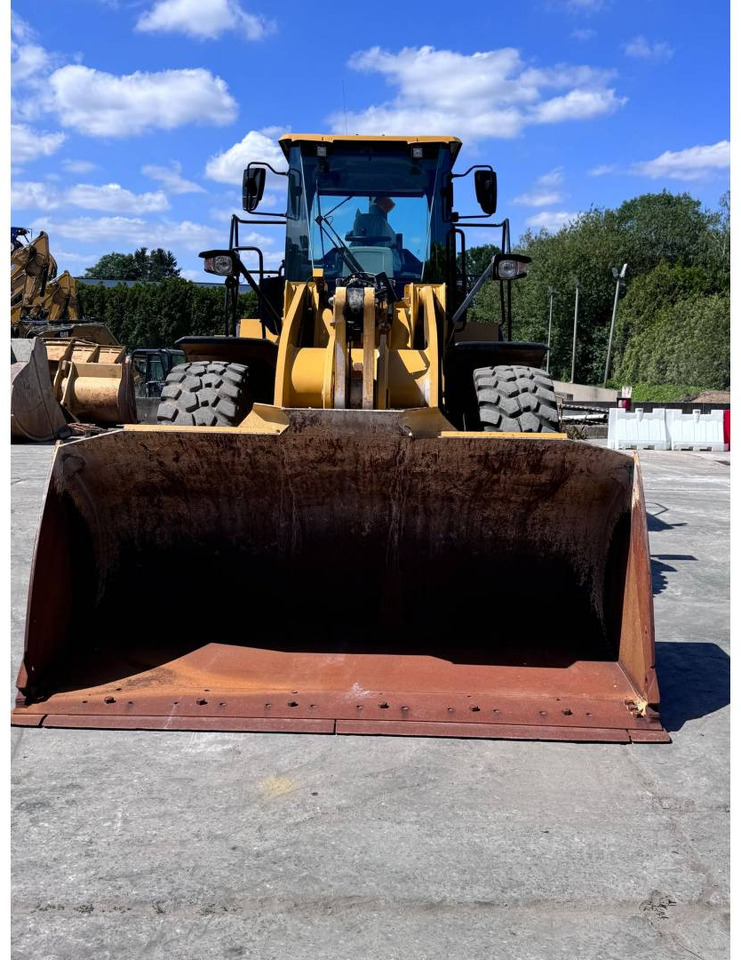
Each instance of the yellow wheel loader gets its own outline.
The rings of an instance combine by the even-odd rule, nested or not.
[[[45,441],[63,435],[68,419],[107,425],[136,422],[136,414],[132,373],[124,345],[118,345],[106,326],[80,319],[77,297],[77,284],[67,271],[57,277],[57,264],[50,252],[48,235],[42,231],[31,241],[25,228],[11,228],[11,437],[17,440]]]
[[[169,373],[155,425],[139,425],[62,445],[56,453],[38,536],[14,723],[36,726],[187,730],[287,731],[627,742],[668,740],[659,720],[648,540],[638,460],[564,437],[559,428],[552,383],[543,370],[544,346],[511,341],[511,284],[525,276],[529,260],[510,251],[508,222],[494,224],[497,179],[490,165],[454,172],[460,140],[450,137],[368,137],[288,134],[280,139],[288,170],[251,162],[243,179],[245,218],[233,217],[229,247],[202,253],[207,272],[225,277],[227,304],[224,336],[179,340],[188,361]],[[489,224],[495,228],[500,250],[477,280],[466,277],[465,229]],[[280,269],[266,269],[262,251],[240,241],[239,230],[269,223],[285,228],[285,257]],[[487,281],[500,285],[502,323],[466,323],[471,299]],[[286,215],[257,213],[268,174],[286,178]],[[457,182],[471,173],[481,214],[462,216],[454,209]],[[243,281],[257,294],[258,316],[238,318],[237,295]],[[141,628],[131,631],[131,604],[140,614]]]

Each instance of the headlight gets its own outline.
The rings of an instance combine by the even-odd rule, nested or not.
[[[500,261],[497,268],[497,272],[499,279],[506,280],[510,280],[516,278],[521,269],[524,265],[513,260],[507,259]]]
[[[226,276],[231,275],[233,268],[233,262],[231,257],[227,256],[218,256],[213,258],[213,268],[215,273],[217,274]]]
[[[200,254],[204,261],[204,270],[209,273],[226,277],[238,274],[238,261],[235,254],[225,250],[210,251]]]

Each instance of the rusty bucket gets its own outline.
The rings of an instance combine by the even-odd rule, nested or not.
[[[637,459],[613,451],[558,438],[466,434],[420,428],[402,412],[280,411],[256,430],[134,427],[66,444],[57,450],[39,532],[29,597],[25,653],[12,722],[23,725],[139,729],[287,731],[605,741],[668,740],[659,720],[654,658],[653,616],[645,511]]]
[[[78,420],[103,425],[136,423],[133,371],[125,347],[117,344],[104,344],[72,338],[60,339],[46,338],[46,345],[55,394],[60,403]]]
[[[18,339],[11,339],[11,435],[14,440],[40,442],[51,440],[59,436],[66,426],[64,414],[54,395],[44,343],[38,339]]]

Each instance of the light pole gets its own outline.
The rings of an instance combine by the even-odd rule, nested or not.
[[[548,286],[549,302],[549,314],[548,331],[547,344],[548,350],[546,356],[546,373],[549,373],[551,338],[552,325],[553,307],[553,300],[554,290],[552,286]]]
[[[574,383],[575,369],[575,359],[578,317],[579,293],[579,279],[574,276],[575,292],[574,324],[573,331],[572,353],[571,376],[571,383]]]
[[[627,269],[627,263],[624,263],[622,269],[618,272],[617,268],[612,267],[611,270],[616,283],[615,293],[608,342],[607,353],[604,377],[603,387],[606,387],[608,378],[611,355],[611,351],[619,294],[622,285],[624,287],[624,280]]]

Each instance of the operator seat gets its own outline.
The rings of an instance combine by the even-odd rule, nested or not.
[[[364,213],[357,209],[352,230],[346,234],[345,239],[349,241],[351,246],[397,246],[397,235],[382,214]]]

